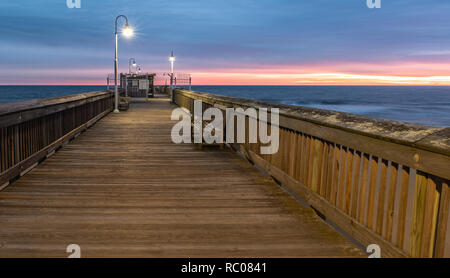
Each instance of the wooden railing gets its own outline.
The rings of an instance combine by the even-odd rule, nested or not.
[[[338,112],[257,101],[182,90],[175,90],[175,103],[193,112],[193,100],[203,100],[203,110],[213,106],[222,109],[240,107],[244,109],[251,107],[280,108],[279,126],[280,138],[279,150],[275,155],[260,154],[260,144],[248,144],[248,137],[245,144],[238,145],[237,149],[251,161],[268,172],[276,179],[309,203],[319,214],[326,217],[363,245],[379,244],[382,257],[450,257],[449,201],[450,197],[449,181],[450,177],[450,128],[439,128],[371,118]]]
[[[27,172],[48,156],[52,155],[58,148],[87,128],[111,111],[114,100],[112,92],[94,92],[69,96],[13,103],[0,104],[0,190],[8,185],[11,181]]]

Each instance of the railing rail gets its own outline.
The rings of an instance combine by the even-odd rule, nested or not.
[[[346,113],[278,104],[183,90],[175,90],[175,103],[193,112],[193,100],[203,100],[203,111],[211,107],[223,108],[275,107],[280,109],[279,129],[280,135],[280,143],[278,153],[270,155],[260,153],[260,144],[249,144],[246,137],[246,143],[237,145],[237,149],[250,160],[265,170],[305,200],[314,208],[364,245],[377,244],[381,247],[382,256],[400,257],[404,256],[417,257],[450,257],[449,201],[450,197],[450,128],[432,127],[371,118]]]
[[[0,103],[0,189],[6,187],[11,181],[19,176],[23,175],[45,158],[53,154],[55,150],[87,128],[112,110],[114,99],[111,92],[103,91],[45,99],[34,100],[14,103]]]

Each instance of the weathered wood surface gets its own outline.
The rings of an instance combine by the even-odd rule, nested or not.
[[[380,246],[384,257],[449,257],[450,236],[448,236],[449,200],[448,196],[450,173],[450,128],[439,128],[378,119],[345,113],[244,99],[177,89],[175,93],[175,102],[193,113],[194,101],[199,100],[203,101],[202,109],[219,108],[223,111],[227,108],[279,108],[279,148],[277,153],[267,155],[260,152],[260,143],[251,143],[247,133],[245,144],[236,145],[236,149],[302,198],[323,215],[364,245],[376,243]],[[269,124],[270,120],[263,120]]]
[[[39,116],[50,114],[90,102],[94,102],[100,99],[110,96],[112,92],[104,91],[99,92],[91,92],[60,97],[30,100],[21,102],[9,103],[0,103],[0,116],[2,116],[0,124],[1,127],[12,124],[11,120],[15,122],[23,122],[30,119],[33,119]],[[6,118],[4,117],[11,114],[11,118]]]
[[[435,127],[396,121],[375,118],[335,111],[274,103],[256,100],[224,96],[215,94],[182,90],[176,91],[188,98],[199,100],[217,107],[237,107],[246,108],[250,107],[279,108],[280,116],[280,126],[299,132],[308,131],[310,135],[319,137],[332,142],[344,145],[394,161],[443,178],[450,179],[450,173],[447,168],[450,163],[450,127]]]
[[[231,151],[205,148],[200,150],[189,144],[175,145],[170,141],[170,131],[173,124],[170,120],[170,114],[174,106],[170,105],[167,99],[157,98],[148,103],[133,103],[129,111],[118,114],[110,114],[26,175],[0,193],[0,257],[67,257],[66,248],[69,244],[81,245],[81,257],[173,257],[246,256],[269,257],[366,256],[361,250],[323,221],[309,208],[303,206],[273,182]]]
[[[111,92],[103,91],[60,97],[13,103],[0,104],[0,189],[33,167],[48,155],[52,154],[56,149],[93,124],[102,117],[110,112],[113,106],[113,96]]]
[[[434,127],[390,120],[381,119],[337,111],[282,104],[257,100],[225,96],[215,94],[185,90],[176,90],[186,96],[203,101],[207,103],[222,104],[227,107],[259,107],[270,108],[275,107],[280,109],[280,114],[286,117],[318,124],[325,126],[337,128],[349,131],[356,134],[361,134],[372,137],[408,145],[429,145],[429,149],[432,149],[437,152],[450,153],[450,141],[448,138],[450,128],[440,127]],[[422,141],[427,141],[427,143],[422,144]],[[432,141],[429,136],[434,137]]]

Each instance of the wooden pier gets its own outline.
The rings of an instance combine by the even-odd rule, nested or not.
[[[24,176],[0,193],[0,257],[67,257],[66,246],[73,243],[80,245],[82,257],[220,257],[324,256],[349,257],[364,255],[356,246],[315,215],[312,209],[302,206],[271,179],[264,176],[244,160],[229,150],[207,149],[200,150],[192,145],[176,145],[171,142],[170,132],[174,122],[169,120],[173,106],[167,98],[156,98],[148,102],[132,103],[130,110],[120,114],[110,114]]]
[[[169,116],[176,105],[169,103],[169,97],[158,95],[154,99],[132,103],[128,111],[119,114],[109,113],[113,106],[113,96],[109,91],[69,97],[23,103],[11,106],[0,105],[1,170],[0,185],[0,257],[67,257],[66,248],[69,244],[79,244],[82,257],[368,257],[358,246],[322,219],[328,219],[364,246],[378,244],[384,257],[449,257],[449,156],[448,129],[425,127],[373,120],[341,113],[280,105],[280,151],[274,155],[258,154],[258,144],[232,144],[230,148],[199,148],[190,144],[173,144],[169,134],[174,123]],[[174,94],[177,105],[193,110],[193,100],[203,100],[205,107],[267,107],[273,104],[178,90]],[[299,201],[278,184],[283,185],[306,201],[308,206]],[[258,170],[253,164],[266,171],[267,175]]]

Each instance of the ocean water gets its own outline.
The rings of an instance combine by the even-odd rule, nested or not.
[[[5,86],[0,86],[0,103],[11,102],[16,102],[34,99],[56,97],[82,93],[87,92],[106,90],[106,86],[30,86],[11,86],[7,85]]]
[[[344,112],[379,118],[437,126],[445,126],[450,127],[450,86],[193,86],[193,90],[230,96],[247,98],[293,105],[310,107]]]
[[[247,98],[293,105],[304,106],[339,111],[380,118],[437,126],[445,126],[450,127],[450,86],[193,86],[192,89],[201,92],[207,92],[229,96]],[[107,89],[105,86],[0,86],[0,103],[22,101],[32,99],[53,97]]]

